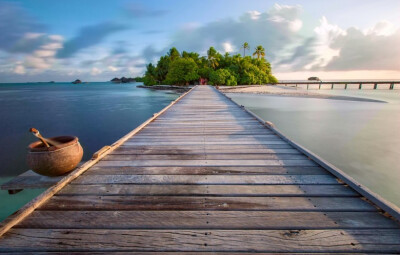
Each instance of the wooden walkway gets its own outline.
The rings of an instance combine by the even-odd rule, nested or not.
[[[43,252],[68,253],[96,252],[106,254],[121,252],[125,254],[196,254],[214,252],[219,254],[278,253],[400,253],[400,225],[390,217],[305,155],[258,121],[246,111],[209,86],[197,86],[183,98],[136,134],[54,195],[0,238],[0,252],[29,252],[36,254]]]

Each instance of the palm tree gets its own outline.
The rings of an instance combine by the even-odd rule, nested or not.
[[[208,51],[207,52],[207,58],[210,66],[215,70],[219,65],[217,58],[216,59],[217,52],[214,47],[210,47]]]
[[[246,48],[248,51],[250,49],[249,44],[247,42],[243,42],[245,43],[240,47],[243,48],[244,52],[244,58],[246,56],[245,53]]]
[[[257,59],[260,59],[260,55],[261,57],[265,57],[265,49],[260,45],[255,48],[255,53],[254,51],[253,56],[257,55]]]

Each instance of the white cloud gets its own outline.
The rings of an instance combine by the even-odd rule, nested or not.
[[[400,28],[394,33],[392,33],[385,35],[374,33],[368,33],[356,28],[348,28],[345,34],[341,35],[331,42],[331,48],[339,50],[339,55],[333,58],[326,67],[325,70],[395,70],[400,71]]]
[[[61,42],[64,41],[64,37],[60,35],[49,35],[49,39],[54,40],[52,41],[57,41]]]
[[[35,55],[38,57],[51,57],[55,56],[55,53],[57,52],[50,50],[38,50],[34,52],[34,56]]]
[[[340,50],[331,48],[330,44],[340,36],[344,35],[347,33],[337,26],[329,23],[326,17],[322,17],[320,21],[320,25],[314,29],[315,35],[315,41],[313,47],[313,51],[316,57],[313,61],[305,65],[304,68],[307,69],[317,68],[324,67],[335,57],[339,56]]]
[[[59,35],[53,35],[37,34],[29,33],[24,37],[25,41],[24,44],[29,42],[29,40],[36,40],[40,39],[41,45],[35,50],[31,53],[25,56],[25,59],[23,63],[24,67],[24,71],[26,69],[30,70],[34,72],[41,72],[44,70],[51,68],[56,61],[55,57],[57,50],[63,47],[62,44],[63,38]]]
[[[119,71],[117,70],[119,69],[115,67],[110,65],[111,66],[106,67],[109,68],[107,69],[113,72]]]
[[[377,23],[372,27],[365,30],[364,33],[364,34],[369,35],[374,34],[372,35],[383,36],[388,36],[393,35],[396,31],[397,30],[395,26],[391,22],[384,20]]]
[[[229,42],[225,42],[221,44],[223,45],[222,46],[225,53],[226,52],[230,53],[234,51],[234,49],[233,45]]]
[[[287,54],[288,49],[293,49],[296,45],[302,43],[303,36],[297,32],[302,28],[302,23],[300,15],[303,9],[299,6],[276,5],[269,11],[260,13],[254,12],[245,12],[242,16],[237,19],[224,19],[215,21],[190,29],[182,29],[175,34],[171,39],[171,44],[165,49],[160,51],[163,55],[170,47],[176,47],[181,51],[195,51],[203,54],[211,45],[222,51],[227,49],[222,45],[227,42],[232,46],[233,52],[239,53],[240,47],[245,41],[249,43],[252,52],[257,45],[263,45],[266,50],[268,60],[281,59],[283,54]]]
[[[102,73],[102,72],[99,68],[93,67],[91,70],[90,74],[93,75],[98,75]]]
[[[268,19],[273,22],[285,24],[291,31],[295,32],[299,31],[302,27],[303,23],[301,19],[299,18],[301,10],[303,9],[299,6],[295,6],[283,5],[275,4],[273,8],[269,11],[269,15]]]
[[[26,57],[24,62],[24,66],[28,68],[35,69],[39,69],[39,70],[43,69],[47,69],[51,67],[51,61],[46,58],[44,58],[33,56],[32,55]]]
[[[25,70],[24,66],[19,64],[20,65],[15,66],[14,70],[13,71],[14,73],[19,74],[24,74],[26,73]]]
[[[255,11],[248,11],[248,13],[251,19],[254,20],[258,20],[260,18],[261,12]]]
[[[246,41],[250,44],[250,54],[257,45],[263,45],[266,50],[266,58],[270,61],[275,72],[312,71],[363,70],[400,70],[400,31],[398,27],[386,21],[380,21],[370,28],[362,31],[356,28],[343,28],[329,22],[326,17],[321,17],[318,26],[312,26],[310,21],[305,21],[302,16],[303,8],[297,5],[293,6],[275,4],[272,9],[265,12],[250,11],[245,13],[237,19],[217,20],[189,30],[183,29],[172,38],[170,46],[156,53],[160,54],[166,52],[169,47],[176,47],[181,51],[196,51],[204,54],[209,46],[214,46],[221,52],[239,53],[240,46]]]

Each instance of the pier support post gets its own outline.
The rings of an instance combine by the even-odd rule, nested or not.
[[[390,86],[390,90],[393,90],[394,88],[394,83],[391,83]]]
[[[319,91],[321,88],[322,83],[320,81],[319,86]]]
[[[307,82],[307,91],[309,88],[309,84]]]
[[[363,89],[362,88],[362,83],[360,83],[359,86],[359,90]]]
[[[345,87],[345,91],[347,88],[348,84],[346,82]]]
[[[334,88],[334,83],[332,83],[331,86],[331,90],[335,89]]]
[[[374,86],[374,90],[378,89],[377,88],[377,83],[375,83]]]

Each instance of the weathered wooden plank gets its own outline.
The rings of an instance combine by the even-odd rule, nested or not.
[[[254,125],[259,123],[254,122],[254,119],[251,119],[241,120],[233,118],[229,119],[209,119],[211,118],[197,120],[199,119],[191,119],[185,120],[178,118],[174,119],[162,120],[157,120],[153,121],[153,123],[163,125],[189,125],[198,124],[205,125],[203,124],[218,125],[222,124],[235,125]]]
[[[245,156],[251,154],[257,154],[261,155],[268,154],[301,154],[297,150],[293,149],[266,149],[268,148],[262,149],[233,149],[231,152],[229,149],[221,150],[223,149],[217,150],[207,150],[207,151],[203,148],[195,148],[188,150],[183,149],[179,149],[179,147],[175,147],[163,149],[154,149],[150,148],[146,149],[137,149],[133,147],[124,147],[116,150],[111,153],[112,155],[117,154],[126,154],[149,155],[182,155],[201,154],[209,156],[213,156],[213,154],[218,154],[226,157],[230,156],[230,158],[237,158],[237,156]]]
[[[197,141],[187,141],[159,142],[151,142],[153,141],[145,142],[137,142],[133,141],[124,143],[127,145],[136,146],[144,145],[143,146],[163,145],[170,146],[190,145],[194,146],[215,145],[264,145],[281,144],[285,144],[285,142],[281,140],[270,140],[266,141],[256,141],[258,142],[252,141],[218,141],[212,142],[214,141],[203,141],[205,142]]]
[[[306,166],[302,167],[290,166],[247,166],[243,167],[231,166],[216,166],[194,167],[165,167],[161,166],[155,167],[111,167],[95,165],[91,169],[91,171],[86,172],[85,175],[115,174],[120,175],[126,174],[131,175],[148,174],[146,175],[157,174],[165,175],[174,174],[276,174],[274,175],[283,174],[290,174],[319,175],[330,174],[326,171],[318,166]]]
[[[91,251],[87,251],[73,252],[69,251],[67,252],[13,252],[12,255],[22,255],[20,254],[29,255],[57,255],[64,254],[73,255],[88,254],[101,255],[105,254],[122,255],[128,255],[126,254],[133,255],[208,255],[212,254],[223,255],[254,255],[253,251],[249,253],[245,252],[218,252],[214,251],[210,252],[150,252],[146,251],[136,252],[128,251],[130,252],[109,252],[111,251],[103,252],[97,251],[95,252]],[[322,253],[318,252],[312,254],[319,255],[347,255],[350,253],[336,253],[338,252],[330,253]],[[356,253],[352,252],[351,254],[362,255],[373,255],[377,253],[367,253],[363,252],[363,253],[356,252]],[[276,253],[271,253],[257,252],[257,255],[276,255]],[[283,254],[309,255],[309,253],[279,253]],[[394,253],[388,254],[390,253],[378,253],[381,255],[391,255]]]
[[[279,160],[283,160],[288,159],[293,160],[297,159],[298,160],[307,160],[307,157],[302,154],[240,154],[233,155],[229,154],[183,154],[149,155],[141,155],[125,153],[116,153],[110,154],[103,159],[106,161],[124,161],[128,160],[132,161],[139,160],[202,160],[200,159],[209,160],[230,160],[233,158],[236,160],[250,160],[254,159],[261,160],[273,160],[271,159]]]
[[[225,124],[227,123],[222,123],[220,124],[205,124],[201,125],[202,128],[215,129],[243,129],[255,129],[262,128],[261,124],[253,125],[243,125],[239,124],[235,125]],[[199,127],[199,124],[194,123],[182,124],[176,123],[178,124],[159,124],[155,123],[149,128],[158,127],[162,127],[163,129],[167,129],[171,128],[176,130],[180,128],[183,129],[190,129],[194,128]]]
[[[44,205],[38,209],[43,210],[244,210],[257,211],[257,210],[270,211],[356,211],[360,212],[365,211],[376,211],[377,209],[366,202],[358,198],[348,197],[218,197],[176,196],[54,196]]]
[[[317,166],[317,164],[310,160],[146,160],[124,161],[107,161],[103,160],[96,164],[99,166]]]
[[[55,184],[63,178],[65,176],[51,177],[43,176],[35,173],[31,170],[28,170],[28,171],[24,173],[1,185],[1,189],[4,190],[30,189],[43,188],[47,188]]]
[[[175,137],[177,136],[169,137],[170,136],[157,137],[151,136],[153,137],[134,137],[129,140],[129,142],[150,142],[148,141],[156,142],[171,141],[175,142],[188,141],[192,142],[199,141],[244,141],[256,141],[254,142],[261,141],[267,141],[276,140],[276,139],[280,140],[282,139],[275,135],[267,135],[255,137],[248,135],[250,136],[233,136],[229,138],[228,137],[214,136],[187,136]]]
[[[343,185],[171,185],[167,184],[149,185],[144,184],[140,185],[108,184],[94,184],[90,185],[87,184],[83,185],[69,185],[62,190],[56,195],[126,195],[145,196],[158,195],[181,196],[294,196],[322,196],[326,197],[330,196],[335,197],[355,197],[360,196],[355,191]]]
[[[68,229],[13,229],[5,235],[0,244],[0,251],[11,251],[17,249],[21,251],[152,251],[198,251],[275,252],[379,252],[394,253],[400,251],[400,230],[389,229],[385,230],[264,230],[136,230]]]
[[[222,139],[241,138],[267,138],[275,135],[271,133],[265,132],[267,133],[262,132],[264,133],[252,134],[240,134],[235,133],[229,134],[222,134],[224,133],[218,134],[212,134],[208,135],[206,134],[202,134],[202,137],[210,139],[218,138],[219,139],[224,138]],[[142,133],[135,136],[137,138],[149,139],[150,138],[161,138],[161,139],[166,137],[169,138],[179,139],[180,138],[193,138],[194,135],[188,134],[182,133],[184,134],[164,134],[156,133],[156,132],[149,135],[145,135]]]
[[[76,179],[70,184],[255,184],[259,185],[272,184],[326,184],[337,185],[341,184],[331,175],[119,175],[114,174],[110,175],[87,175]]]
[[[161,132],[167,136],[177,136],[181,134],[181,135],[192,136],[200,135],[211,136],[216,135],[214,136],[225,135],[233,135],[231,136],[239,135],[237,136],[246,135],[252,135],[256,136],[259,135],[270,134],[270,132],[269,131],[265,131],[261,129],[259,130],[206,130],[200,129],[196,131],[196,130],[189,129],[173,130],[162,130],[164,129],[156,130],[147,130],[147,129],[140,133],[142,137],[146,137],[150,136],[159,135],[160,133]]]
[[[36,211],[26,220],[15,227],[19,228],[56,229],[76,228],[83,229],[200,229],[253,229],[257,230],[270,229],[340,229],[344,228],[349,229],[398,229],[399,225],[390,219],[373,212],[274,212],[252,211]]]
[[[204,149],[204,152],[229,151],[229,148],[233,152],[239,152],[243,150],[268,149],[284,149],[293,148],[290,144],[251,144],[247,145],[239,144],[232,144],[226,145],[222,144],[214,144],[192,145],[182,144],[178,146],[176,145],[167,145],[169,144],[163,145],[129,145],[123,144],[120,148],[126,149],[124,148],[143,149],[145,150],[150,149],[154,150],[157,149],[164,149],[176,150],[184,152],[186,150],[195,150]]]
[[[184,131],[184,129],[192,131],[210,131],[214,130],[220,131],[224,130],[228,131],[233,130],[242,131],[246,130],[265,131],[265,129],[263,129],[261,124],[249,124],[233,123],[227,122],[223,123],[223,122],[219,123],[207,122],[198,122],[176,123],[172,122],[168,124],[153,122],[149,127],[148,131],[153,131],[162,129],[169,130],[180,130]]]
[[[158,123],[181,123],[194,122],[205,123],[203,122],[210,123],[224,122],[237,123],[254,123],[255,118],[242,115],[241,117],[236,116],[232,116],[232,115],[224,117],[223,115],[221,116],[213,116],[212,119],[208,116],[200,117],[196,116],[190,117],[180,114],[175,114],[177,115],[168,115],[163,118],[159,118],[153,122]]]

